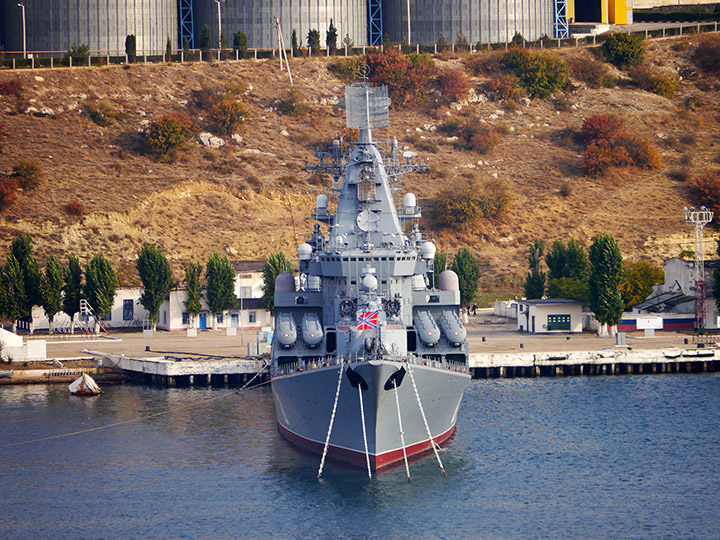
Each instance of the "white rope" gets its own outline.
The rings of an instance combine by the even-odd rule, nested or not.
[[[358,386],[360,406],[362,426],[363,435],[364,439],[366,462],[367,462],[368,474],[371,483],[372,481],[372,474],[370,464],[365,423],[364,409],[362,395],[362,384],[359,382]]]
[[[398,388],[395,380],[393,377],[393,384],[395,391],[395,397],[397,409],[398,419],[401,441],[402,446],[407,477],[409,483],[411,480],[405,442],[404,437],[404,433],[402,425],[401,415],[399,401],[398,392]]]
[[[329,445],[329,442],[331,434],[337,407],[341,385],[344,368],[344,364],[341,362],[339,373],[337,387],[330,421],[320,465],[318,473],[318,480],[321,476],[324,466],[324,464]]]
[[[447,476],[438,452],[438,446],[432,437],[427,421],[416,384],[414,379],[413,370],[408,366],[408,370],[413,387],[419,407],[426,431],[432,446],[434,452],[442,473],[446,478]]]

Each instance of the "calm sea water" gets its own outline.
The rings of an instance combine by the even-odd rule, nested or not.
[[[473,381],[460,408],[457,435],[441,456],[449,476],[443,479],[433,455],[411,463],[412,484],[407,482],[403,466],[378,474],[370,485],[366,473],[328,464],[321,481],[316,480],[319,458],[293,449],[277,435],[271,392],[266,388],[237,393],[227,389],[161,389],[138,386],[110,387],[98,398],[75,398],[63,386],[0,387],[0,445],[91,428],[162,411],[170,413],[104,430],[0,450],[0,538],[16,539],[177,538],[228,539],[232,538],[483,539],[720,539],[720,377],[710,374]]]

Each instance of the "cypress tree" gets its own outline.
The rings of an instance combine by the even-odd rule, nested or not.
[[[80,305],[80,300],[83,298],[82,293],[82,271],[78,257],[71,255],[68,258],[68,265],[63,270],[63,276],[64,280],[63,293],[62,311],[70,317],[71,321],[71,332],[75,332],[73,324],[75,314],[79,313]]]
[[[45,271],[41,281],[41,302],[45,314],[49,320],[50,330],[51,332],[54,316],[61,311],[62,305],[63,269],[60,263],[56,257],[53,255],[48,258]]]
[[[185,307],[192,317],[192,325],[194,328],[194,318],[199,314],[202,309],[202,293],[200,283],[200,279],[203,267],[200,263],[189,263],[184,266],[185,278],[185,282],[187,290],[187,296],[185,302]]]
[[[467,306],[472,303],[478,288],[478,280],[480,276],[479,266],[475,258],[468,248],[462,248],[456,255],[453,261],[451,268],[457,275],[459,280],[460,296],[461,306]]]
[[[528,260],[530,272],[527,274],[524,286],[524,294],[527,299],[541,299],[545,294],[545,287],[546,277],[545,273],[541,271],[541,263],[545,248],[545,243],[541,240],[535,240],[530,246],[528,253]]]
[[[285,272],[294,273],[294,270],[289,260],[285,257],[283,253],[279,252],[270,255],[269,260],[262,266],[263,282],[263,302],[267,310],[274,315],[274,304],[275,282],[276,277],[281,273]]]
[[[140,300],[141,305],[147,310],[155,330],[158,320],[159,310],[172,286],[172,273],[170,265],[164,253],[154,245],[145,244],[142,249],[136,262],[136,267],[143,285],[143,290]]]
[[[590,306],[600,324],[615,326],[621,321],[624,307],[620,290],[623,269],[622,258],[618,244],[611,235],[599,235],[590,247],[590,255],[591,271],[589,281],[589,298]]]
[[[107,259],[101,253],[93,257],[85,271],[85,279],[86,281],[83,292],[85,297],[95,313],[96,317],[100,318],[110,313],[114,303],[118,280],[118,276]]]
[[[206,298],[211,312],[216,315],[226,310],[237,306],[238,300],[234,293],[235,285],[235,271],[227,258],[219,253],[215,251],[208,261],[206,270],[207,284]],[[213,318],[213,328],[216,325],[217,317]]]

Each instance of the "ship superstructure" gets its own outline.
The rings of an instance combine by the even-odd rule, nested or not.
[[[374,470],[434,447],[452,435],[462,394],[469,383],[466,333],[459,316],[459,288],[456,273],[446,270],[439,274],[439,288],[433,288],[435,246],[420,233],[417,223],[420,213],[414,194],[405,194],[400,212],[392,199],[402,173],[425,170],[425,165],[411,163],[415,153],[400,153],[396,139],[387,150],[372,141],[372,129],[389,126],[387,88],[360,84],[346,87],[347,128],[359,130],[359,140],[351,144],[349,156],[337,140],[330,151],[316,153],[320,163],[306,169],[331,175],[339,199],[333,215],[326,195],[318,196],[313,218],[329,226],[327,235],[317,223],[310,239],[298,247],[299,271],[298,286],[292,274],[279,274],[275,286],[275,329],[272,348],[273,364],[273,387],[279,429],[287,438],[303,447]]]

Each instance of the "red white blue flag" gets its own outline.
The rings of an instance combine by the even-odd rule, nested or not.
[[[357,328],[359,330],[365,330],[378,328],[377,327],[378,310],[374,310],[376,311],[360,313],[358,316],[357,323],[358,323]]]

